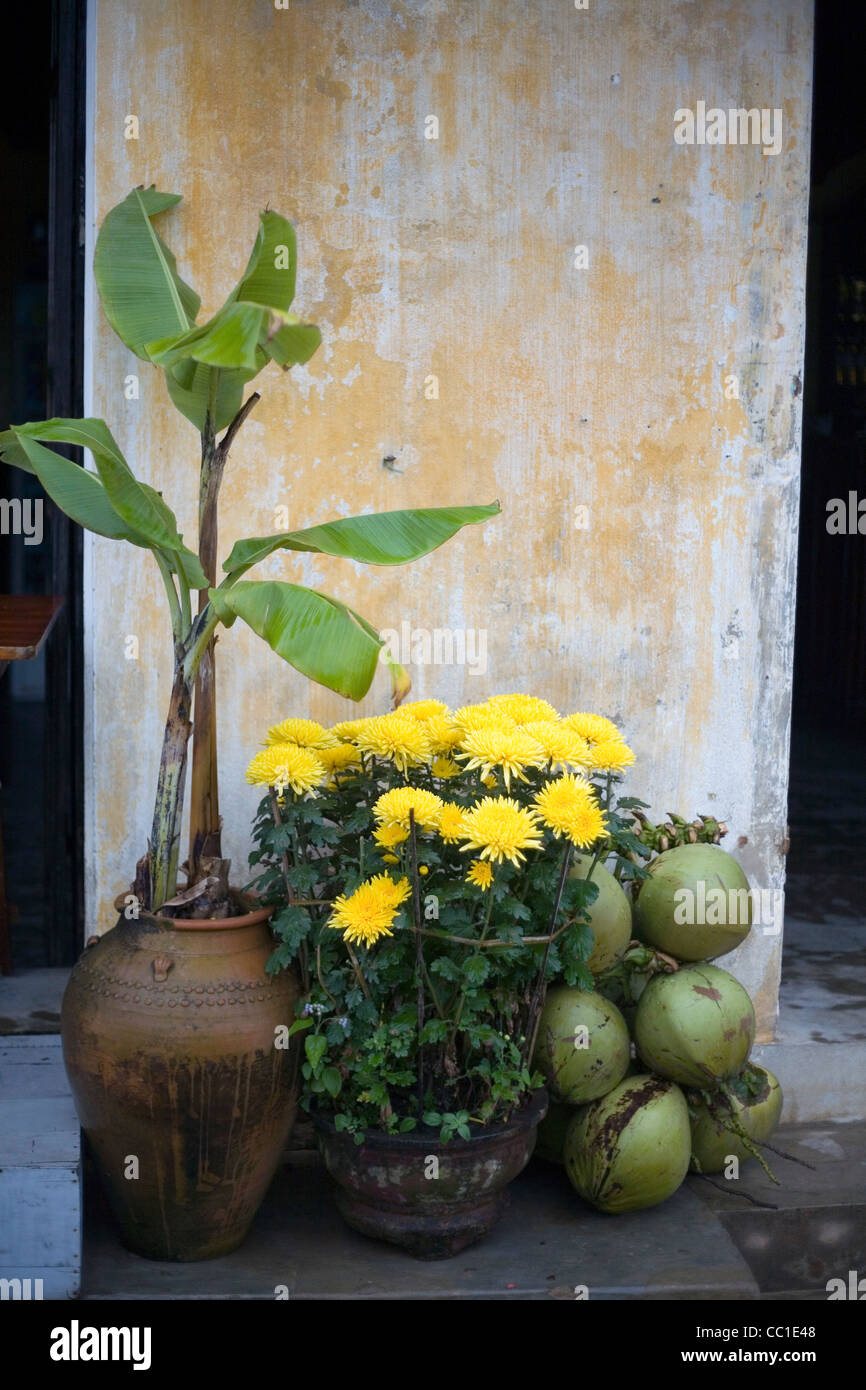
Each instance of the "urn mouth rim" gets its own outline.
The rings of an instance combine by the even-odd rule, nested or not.
[[[257,900],[251,895],[232,889],[230,895],[238,907],[246,907],[247,911],[228,917],[195,919],[178,917],[174,918],[142,910],[134,920],[153,923],[163,930],[175,930],[187,932],[225,931],[254,926],[267,922],[276,910],[276,906],[256,906]],[[128,895],[121,893],[114,901],[114,908],[123,915]]]
[[[162,922],[170,922],[174,929],[184,931],[214,931],[227,930],[256,925],[268,921],[275,911],[273,906],[254,909],[242,915],[218,919],[204,919],[198,920],[179,918],[172,919],[156,918]]]

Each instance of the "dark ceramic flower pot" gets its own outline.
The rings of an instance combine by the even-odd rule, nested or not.
[[[356,1145],[352,1135],[337,1131],[329,1114],[313,1114],[324,1162],[337,1185],[337,1205],[347,1223],[362,1234],[400,1246],[419,1259],[449,1258],[483,1237],[492,1228],[508,1204],[507,1186],[526,1166],[535,1146],[536,1130],[547,1109],[547,1094],[542,1088],[507,1124],[477,1131],[469,1141],[457,1138],[443,1144],[434,1132],[391,1135],[368,1131],[363,1145]]]
[[[124,918],[83,954],[72,971],[61,1008],[64,1058],[80,1120],[126,1246],[140,1255],[163,1260],[198,1260],[228,1254],[243,1241],[280,1160],[294,1116],[297,1096],[297,1046],[276,1047],[277,1027],[291,1023],[299,986],[291,970],[269,977],[264,968],[273,948],[267,908],[238,918],[171,923],[143,912],[137,921]]]

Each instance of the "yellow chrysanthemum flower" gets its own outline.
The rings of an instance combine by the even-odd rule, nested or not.
[[[266,746],[291,743],[308,748],[322,748],[336,745],[337,737],[316,721],[304,718],[288,718],[268,729],[265,738]]]
[[[378,827],[373,834],[374,841],[382,848],[391,849],[403,842],[409,837],[409,830],[397,824],[390,824]]]
[[[497,779],[495,775],[491,774],[486,774],[480,778],[482,783],[490,789],[496,788],[497,783]]]
[[[514,725],[515,721],[503,710],[498,711],[488,702],[463,706],[454,712],[452,720],[464,735],[471,730],[484,726],[494,724],[500,727]]]
[[[307,793],[321,783],[325,775],[324,767],[316,752],[293,743],[273,744],[260,752],[251,760],[246,773],[246,781],[252,784],[272,787],[281,795],[290,787],[297,794]]]
[[[430,737],[422,722],[398,712],[387,715],[371,718],[354,739],[358,747],[377,756],[393,762],[405,776],[409,767],[423,764],[429,761],[431,754]]]
[[[479,726],[466,733],[461,750],[456,752],[455,757],[466,761],[466,771],[478,769],[482,775],[490,775],[496,770],[501,770],[504,778],[506,789],[510,789],[510,780],[513,775],[520,781],[527,781],[523,771],[528,767],[541,767],[545,761],[545,756],[538,742],[525,731],[517,726],[493,724]]]
[[[588,781],[571,773],[567,773],[547,783],[535,796],[534,804],[543,822],[557,834],[563,836],[580,848],[586,848],[595,842],[606,830],[605,820],[597,799],[594,789]]]
[[[517,866],[525,859],[524,850],[539,848],[543,841],[536,812],[524,808],[514,799],[502,797],[485,797],[464,813],[464,821],[461,838],[468,842],[460,847],[462,852],[478,851],[483,859],[498,862],[507,859]]]
[[[589,713],[575,713],[565,717],[563,722],[576,733],[591,744],[612,739],[621,740],[622,736],[614,723],[605,717]]]
[[[360,766],[360,755],[358,750],[352,743],[342,742],[329,747],[321,747],[316,749],[316,754],[323,764],[327,773],[331,774],[342,771],[348,768]]]
[[[624,770],[635,762],[635,756],[631,749],[620,739],[601,740],[590,747],[591,758],[590,767],[598,771],[619,772]]]
[[[442,808],[437,828],[440,836],[445,843],[454,843],[461,837],[464,821],[464,808],[453,803],[445,802]]]
[[[395,825],[409,833],[409,811],[413,810],[416,827],[422,830],[437,830],[443,807],[442,799],[429,791],[419,788],[405,786],[395,788],[381,795],[373,806],[374,817],[382,825],[388,826]]]
[[[435,717],[441,717],[447,715],[449,707],[443,702],[432,699],[414,701],[400,706],[400,713],[422,721],[427,721]]]
[[[370,717],[359,717],[354,719],[339,722],[333,725],[329,731],[337,741],[354,741],[357,736],[366,726],[370,721]]]
[[[524,727],[526,733],[538,742],[547,760],[570,767],[587,767],[590,762],[590,753],[589,746],[583,738],[559,720],[539,720],[528,722]]]
[[[346,940],[370,946],[383,935],[393,935],[391,928],[401,903],[410,895],[408,880],[404,877],[397,883],[385,872],[363,883],[349,896],[342,895],[336,899],[332,916],[328,919],[328,926],[342,931]]]
[[[461,727],[454,723],[449,715],[439,714],[430,717],[423,721],[423,726],[427,732],[430,739],[431,753],[435,755],[448,756],[455,747],[459,745],[463,737],[464,731]]]
[[[490,697],[487,705],[498,713],[504,713],[520,725],[533,721],[559,720],[558,711],[547,701],[537,697],[520,693]]]
[[[494,877],[493,870],[490,864],[484,860],[474,860],[465,876],[467,881],[474,884],[485,891],[491,887]]]
[[[446,780],[460,775],[462,770],[458,764],[452,759],[444,755],[440,755],[433,759],[431,766],[431,771],[434,777]]]

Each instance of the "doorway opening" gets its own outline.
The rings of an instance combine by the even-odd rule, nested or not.
[[[38,658],[10,661],[0,680],[0,778],[9,946],[12,970],[71,965],[82,946],[82,818],[81,541],[77,529],[45,499],[34,477],[0,464],[0,496],[9,503],[4,513],[40,519],[26,534],[8,525],[0,539],[0,593],[7,595],[55,595],[63,600],[62,610]],[[0,220],[0,430],[20,421],[82,414],[82,358],[85,20],[86,0],[53,0],[52,5],[6,12],[7,52],[14,52],[19,87],[0,110],[0,151],[9,186],[15,189]]]
[[[818,2],[816,22],[800,526],[792,729],[784,983],[794,978],[817,980],[835,994],[834,1019],[809,1019],[813,1038],[831,1040],[825,1030],[854,1020],[853,1010],[866,1004],[866,881],[862,848],[866,827],[866,238],[866,130],[862,118],[862,55],[866,41],[866,16],[862,8]]]

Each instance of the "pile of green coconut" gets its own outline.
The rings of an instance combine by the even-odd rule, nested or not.
[[[544,1076],[550,1099],[549,1113],[539,1129],[536,1155],[563,1166],[579,1195],[602,1212],[619,1213],[648,1208],[670,1198],[691,1171],[737,1177],[740,1165],[756,1158],[769,1173],[762,1150],[780,1119],[783,1093],[775,1076],[749,1061],[755,1033],[755,1012],[747,991],[732,974],[712,963],[737,947],[750,932],[752,916],[748,881],[739,863],[716,843],[684,843],[661,850],[631,896],[600,862],[591,873],[600,890],[589,911],[594,945],[587,963],[596,981],[592,991],[555,984],[549,989],[539,1024],[534,1053],[535,1066]],[[714,903],[716,911],[683,912],[683,903]],[[590,863],[583,857],[571,871],[585,877]]]

